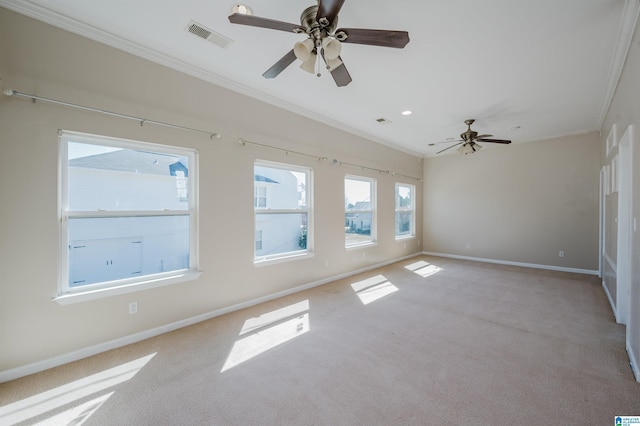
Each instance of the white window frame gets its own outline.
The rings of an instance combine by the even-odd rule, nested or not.
[[[371,213],[371,228],[370,230],[371,240],[359,243],[347,244],[345,231],[345,248],[350,249],[363,247],[377,245],[377,179],[353,175],[345,175],[343,182],[343,190],[344,188],[344,184],[346,180],[354,180],[368,182],[370,185],[370,210],[347,210],[345,205],[344,214],[351,213]]]
[[[312,257],[314,256],[313,245],[313,169],[309,167],[263,160],[254,160],[254,178],[254,228],[253,261],[255,266],[261,266]],[[284,252],[270,255],[257,256],[256,251],[255,236],[259,230],[256,225],[258,215],[263,214],[303,214],[307,214],[307,234],[306,249],[302,249],[288,252]],[[274,209],[270,207],[268,187],[266,192],[267,202],[267,207],[256,207],[256,196],[255,188],[263,185],[255,183],[255,166],[280,169],[286,171],[306,173],[305,204],[305,208],[287,209]]]
[[[197,198],[198,154],[196,150],[190,149],[70,131],[59,130],[59,177],[58,181],[59,227],[60,254],[59,259],[58,295],[52,299],[61,304],[75,303],[107,297],[197,279],[201,274],[198,269],[198,203]],[[109,211],[102,210],[92,211],[70,211],[68,197],[68,142],[80,142],[117,148],[141,150],[188,157],[189,169],[189,177],[187,181],[187,187],[189,202],[187,210],[157,210],[145,211],[131,210]],[[97,283],[73,288],[69,286],[69,237],[68,220],[75,218],[145,217],[150,216],[189,216],[189,241],[190,245],[189,268],[180,270],[145,275],[137,277]]]
[[[397,182],[395,185],[395,203],[394,226],[394,231],[396,240],[411,238],[415,238],[415,196],[416,192],[415,185]],[[408,234],[398,234],[398,231],[396,227],[397,220],[399,213],[405,213],[407,212],[411,212],[410,230]],[[411,201],[411,205],[407,208],[401,208],[399,201],[399,187],[407,187],[410,189]]]

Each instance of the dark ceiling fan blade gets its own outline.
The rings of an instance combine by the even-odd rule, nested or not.
[[[476,139],[488,138],[493,136],[494,135],[487,134],[484,134],[476,136]]]
[[[263,77],[268,78],[273,78],[277,76],[286,68],[292,63],[296,60],[296,57],[293,49],[290,51],[265,72],[263,73]]]
[[[453,139],[449,140],[446,140],[437,142],[429,143],[428,146],[433,146],[442,144],[447,143],[460,142],[464,142],[464,140],[460,139],[455,140]]]
[[[465,142],[463,141],[448,147],[444,149],[437,152],[436,154],[439,154],[452,148],[462,144]]]
[[[349,84],[352,80],[350,75],[340,56],[336,59],[341,63],[339,65],[330,71],[330,72],[335,82],[338,87],[343,87]],[[321,49],[321,55],[326,65],[327,61],[324,55],[324,49]],[[327,64],[327,68],[329,67]]]
[[[343,5],[345,0],[320,0],[318,5],[318,9],[316,19],[319,23],[320,18],[326,18],[329,24],[333,23],[337,16]]]
[[[301,29],[300,25],[264,18],[244,14],[234,13],[228,17],[231,23],[251,26],[272,29],[290,32],[294,32]],[[301,32],[304,32],[303,28]]]
[[[346,39],[342,40],[338,38],[342,43],[350,43],[370,45],[386,47],[400,48],[404,48],[410,40],[409,37],[408,32],[404,31],[368,29],[348,28],[342,28],[335,31],[337,37],[341,31],[346,35]]]
[[[481,142],[499,143],[502,144],[509,144],[512,142],[509,140],[495,139],[477,138],[476,141]]]
[[[343,61],[342,64],[332,70],[331,74],[335,82],[338,87],[343,87],[349,84],[352,80],[352,79]],[[337,58],[342,61],[341,58]]]

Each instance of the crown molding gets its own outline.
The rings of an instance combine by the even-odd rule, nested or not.
[[[640,12],[640,0],[626,0],[623,12],[614,50],[614,55],[607,80],[607,83],[601,108],[597,120],[594,127],[601,130],[609,110],[621,76],[632,41]]]

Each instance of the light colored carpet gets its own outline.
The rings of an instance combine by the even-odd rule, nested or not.
[[[0,385],[0,422],[103,425],[479,425],[613,425],[615,415],[640,415],[640,384],[634,381],[625,350],[625,328],[616,324],[598,277],[424,256],[418,257],[227,315],[35,375]]]

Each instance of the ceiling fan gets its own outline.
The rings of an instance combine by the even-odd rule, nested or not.
[[[439,154],[452,148],[461,145],[458,149],[459,152],[465,154],[471,154],[476,152],[483,147],[475,142],[484,142],[504,144],[510,144],[511,140],[497,139],[491,139],[492,135],[486,134],[479,135],[476,131],[471,130],[471,126],[475,121],[475,119],[469,119],[464,121],[468,125],[468,129],[460,135],[461,139],[457,140],[441,142],[442,143],[459,142],[444,149],[437,152],[436,154]]]
[[[338,16],[345,0],[318,0],[318,4],[308,7],[302,13],[300,19],[300,25],[255,16],[245,13],[234,13],[228,17],[231,23],[278,30],[308,35],[304,41],[295,43],[294,47],[262,75],[266,78],[274,78],[297,59],[302,61],[301,68],[307,72],[314,73],[316,69],[317,55],[322,57],[336,84],[340,87],[348,85],[352,79],[340,56],[341,48],[341,43],[352,43],[386,47],[403,48],[409,41],[408,31],[401,31],[351,28],[337,28]]]

